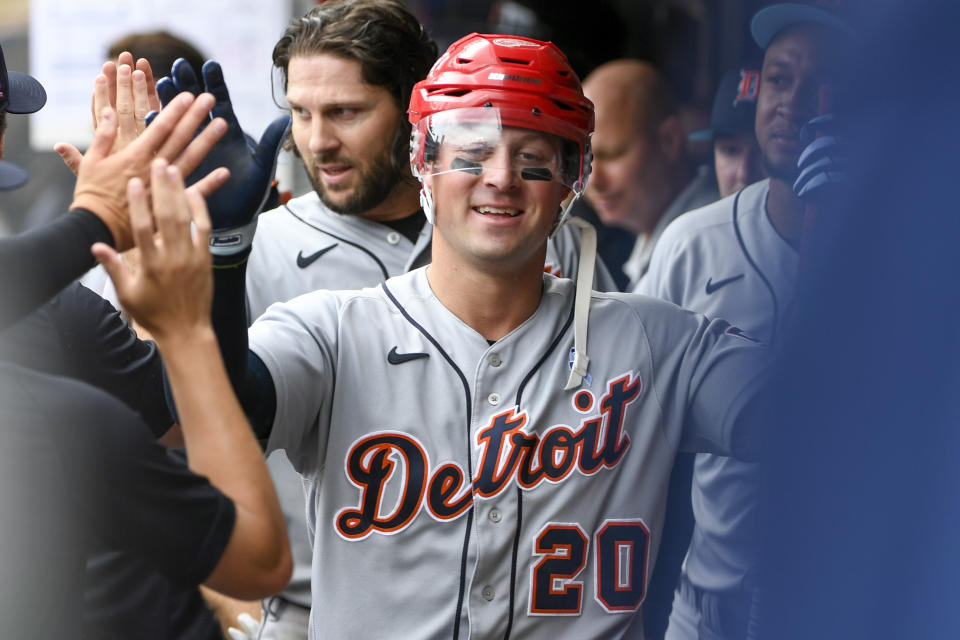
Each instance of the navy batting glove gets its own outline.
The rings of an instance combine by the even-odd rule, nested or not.
[[[800,138],[810,141],[802,152],[798,160],[799,174],[792,188],[799,198],[809,201],[819,198],[829,193],[832,189],[846,182],[847,162],[845,141],[838,131],[838,120],[832,113],[812,118],[803,128]]]
[[[228,130],[197,168],[187,178],[187,184],[192,184],[222,165],[230,170],[230,179],[206,199],[213,229],[210,239],[210,248],[216,265],[227,266],[243,262],[249,253],[256,225],[256,217],[270,194],[279,151],[291,123],[290,115],[282,116],[273,121],[264,132],[258,144],[243,132],[233,110],[220,65],[214,61],[206,61],[202,70],[204,89],[217,99],[210,118],[223,117],[227,122]],[[158,82],[157,89],[163,105],[185,90],[199,96],[201,87],[192,68],[186,60],[180,59],[174,65],[170,76]]]

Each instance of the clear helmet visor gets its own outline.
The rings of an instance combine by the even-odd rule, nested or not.
[[[540,129],[530,127],[525,120],[530,120],[530,112],[513,113],[505,109],[481,107],[442,111],[429,116],[415,134],[414,173],[419,177],[457,172],[480,175],[488,171],[511,171],[521,180],[534,181],[558,182],[580,194],[582,160],[579,146],[574,142]],[[542,121],[543,126],[549,126],[549,121]]]

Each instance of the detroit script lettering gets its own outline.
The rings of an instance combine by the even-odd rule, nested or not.
[[[473,482],[465,481],[466,474],[460,465],[448,462],[430,470],[427,450],[414,436],[398,432],[380,432],[368,435],[355,442],[348,451],[346,473],[350,481],[359,488],[359,503],[341,510],[334,519],[338,534],[349,540],[360,540],[374,533],[391,534],[406,528],[424,508],[440,521],[457,519],[471,507],[475,497],[490,498],[515,485],[529,491],[544,482],[559,483],[575,471],[587,476],[615,467],[630,447],[630,439],[623,429],[628,406],[639,396],[642,384],[638,376],[627,374],[610,381],[599,403],[599,412],[584,417],[576,427],[558,424],[533,434],[524,431],[530,418],[516,406],[491,417],[489,424],[476,433],[479,462]],[[400,483],[400,497],[386,514],[382,501],[387,483]],[[574,395],[574,405],[582,413],[594,406],[590,391],[581,391]]]

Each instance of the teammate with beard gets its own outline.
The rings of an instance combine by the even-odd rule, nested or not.
[[[762,9],[754,16],[750,29],[758,45],[765,50],[756,107],[755,132],[769,178],[750,185],[717,202],[681,216],[666,229],[653,255],[650,269],[635,291],[658,297],[712,317],[726,318],[765,343],[777,346],[793,298],[804,217],[803,205],[793,191],[803,144],[801,128],[818,114],[818,89],[829,80],[830,69],[839,58],[838,45],[851,31],[831,9],[786,2]],[[692,496],[695,524],[665,637],[669,640],[753,638],[761,597],[757,589],[760,545],[757,510],[760,481],[759,466],[728,457],[698,453],[694,467]]]

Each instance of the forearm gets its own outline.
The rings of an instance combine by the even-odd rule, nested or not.
[[[261,600],[254,600],[250,601],[234,599],[202,586],[200,590],[204,599],[217,617],[224,638],[229,638],[228,628],[238,626],[237,618],[240,614],[247,613],[259,621],[261,617]]]
[[[212,323],[230,382],[237,395],[241,396],[247,385],[247,357],[248,345],[246,309],[245,301],[246,260],[228,267],[214,266],[214,291],[212,311]]]
[[[276,403],[275,390],[269,373],[263,364],[248,348],[248,326],[245,301],[246,269],[247,264],[245,259],[242,263],[227,268],[214,267],[214,294],[212,312],[212,322],[231,384],[258,438],[266,440],[272,427]]]
[[[113,245],[113,239],[107,226],[95,215],[83,209],[77,209],[60,217],[51,224],[10,237],[0,239],[0,289],[4,294],[4,303],[0,308],[0,329],[8,326],[38,307],[94,265],[94,260],[89,248],[97,241]]]
[[[168,379],[177,402],[190,469],[204,475],[235,502],[237,510],[237,525],[221,564],[208,581],[209,586],[216,589],[221,582],[235,584],[238,573],[276,573],[279,591],[289,577],[289,553],[283,516],[260,447],[230,386],[212,330],[208,327],[188,332],[180,332],[158,340],[166,364]],[[245,597],[243,590],[232,592],[236,597]],[[241,563],[233,562],[233,555],[243,559]],[[254,598],[260,592],[248,594]]]

